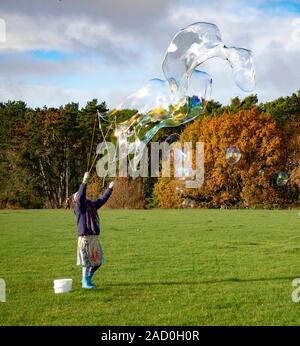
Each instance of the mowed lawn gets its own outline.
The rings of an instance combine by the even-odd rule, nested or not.
[[[294,303],[291,298],[293,279],[300,277],[300,219],[297,211],[230,210],[101,210],[102,233],[101,237],[107,263],[95,275],[96,290],[85,290],[81,288],[81,268],[76,266],[76,241],[75,218],[72,211],[58,210],[21,210],[17,211],[0,211],[0,278],[5,279],[7,287],[5,303],[0,303],[0,325],[203,325],[300,325],[300,303]],[[59,278],[73,278],[73,291],[65,294],[53,294],[53,280]]]

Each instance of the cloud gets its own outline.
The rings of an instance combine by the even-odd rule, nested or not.
[[[0,56],[1,78],[9,78],[13,76],[15,77],[11,79],[14,79],[22,77],[26,78],[33,77],[37,78],[41,80],[45,79],[54,78],[60,75],[70,75],[75,73],[79,71],[82,73],[89,73],[88,65],[84,64],[79,59],[71,60],[73,59],[62,60],[58,60],[54,61],[49,59],[40,59],[32,54],[30,53],[18,53],[10,51]]]
[[[262,54],[259,57],[258,74],[259,78],[259,82],[261,85],[261,90],[267,90],[271,88],[273,95],[280,96],[286,93],[290,93],[294,92],[298,89],[300,89],[300,77],[299,50],[289,50],[288,48],[277,42],[272,42],[265,47],[268,54]]]
[[[63,17],[51,20],[44,15],[34,18],[28,16],[8,14],[4,17],[7,25],[7,38],[5,43],[0,45],[0,51],[20,51],[43,50],[52,50],[72,52],[78,52],[84,55],[98,54],[104,60],[109,62],[122,63],[136,59],[139,53],[133,37],[123,32],[116,31],[110,23],[102,22],[95,23],[90,21],[88,17],[79,16],[76,20],[67,17]]]
[[[90,18],[93,22],[105,19],[110,22],[114,23],[123,30],[126,26],[134,28],[146,22],[151,22],[153,18],[157,18],[164,15],[164,11],[170,5],[170,0],[154,0],[150,1],[130,0],[84,0],[42,0],[23,0],[17,4],[13,4],[11,0],[1,0],[1,13],[12,13],[32,17],[37,17],[46,16],[50,18],[57,18],[66,17],[75,19],[81,16]],[[175,6],[178,1],[174,0]]]
[[[257,86],[254,92],[258,94],[260,101],[264,101],[273,99],[277,97],[290,94],[300,88],[299,81],[300,61],[299,57],[300,51],[299,43],[293,39],[293,33],[296,29],[294,23],[296,18],[299,18],[299,14],[292,12],[281,12],[279,17],[276,11],[271,13],[262,6],[268,3],[264,1],[259,1],[259,7],[251,7],[248,5],[239,6],[238,2],[230,1],[223,5],[220,1],[212,1],[212,4],[202,6],[202,10],[205,15],[205,21],[212,22],[218,25],[223,35],[224,42],[229,46],[237,46],[251,49],[253,53],[255,61],[257,82]],[[207,66],[203,66],[204,71],[206,67],[214,80],[214,87],[213,98],[226,102],[229,100],[228,95],[234,95],[245,96],[245,94],[233,86],[232,82],[232,78],[228,72],[228,67],[216,59],[212,59]],[[198,20],[197,4],[189,6],[183,5],[179,8],[170,10],[169,17],[171,22],[179,22],[187,25]]]
[[[257,73],[257,91],[260,101],[269,100],[278,96],[289,94],[298,88],[300,66],[299,51],[299,43],[295,38],[295,32],[300,15],[297,10],[298,1],[285,1],[285,6],[275,1],[259,1],[249,2],[233,0],[226,1],[214,0],[206,1],[154,0],[150,1],[128,0],[86,0],[24,0],[17,4],[9,0],[2,0],[0,6],[1,17],[5,20],[7,29],[6,42],[0,44],[0,66],[1,100],[5,101],[7,97],[14,99],[23,99],[31,105],[58,105],[71,100],[85,103],[90,97],[107,98],[112,105],[118,104],[124,96],[137,89],[150,78],[162,77],[161,64],[165,50],[176,32],[180,29],[196,21],[208,21],[218,25],[223,35],[223,39],[226,44],[252,49],[255,58]],[[231,97],[239,94],[244,95],[234,84],[228,64],[217,60],[208,62],[205,67],[214,79],[213,98],[225,103]],[[49,59],[46,55],[35,55],[34,51],[57,52],[68,53],[65,58]]]
[[[0,90],[1,98],[7,100],[14,100],[18,99],[23,100],[27,103],[28,99],[31,102],[28,102],[29,106],[33,106],[32,105],[41,107],[46,106],[51,106],[58,107],[67,103],[71,102],[75,102],[80,104],[80,106],[84,106],[88,100],[90,100],[94,98],[93,92],[90,90],[83,90],[80,88],[68,88],[50,84],[40,84],[36,85],[23,82],[14,83],[7,80],[6,83],[0,86]],[[18,96],[16,99],[16,93]]]

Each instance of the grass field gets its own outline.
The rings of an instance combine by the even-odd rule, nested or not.
[[[7,287],[5,303],[0,303],[0,325],[296,325],[300,325],[300,303],[291,302],[292,280],[300,276],[300,219],[297,211],[229,210],[153,210],[149,211],[121,210],[101,210],[102,233],[101,237],[107,263],[95,274],[96,290],[81,290],[81,269],[76,266],[76,244],[75,219],[72,211],[58,210],[16,211],[0,211],[0,278],[5,279]],[[73,277],[73,291],[67,294],[55,295],[53,291],[53,278]]]

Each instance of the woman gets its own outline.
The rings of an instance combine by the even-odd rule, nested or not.
[[[99,238],[100,230],[100,219],[97,210],[107,202],[112,193],[114,182],[109,183],[109,187],[105,192],[102,197],[94,201],[92,201],[86,197],[86,191],[89,174],[87,171],[84,175],[83,181],[78,191],[74,195],[74,199],[75,205],[74,212],[77,218],[78,241],[77,258],[77,265],[82,265],[82,287],[86,289],[90,289],[94,287],[92,280],[94,274],[104,261],[103,253]]]

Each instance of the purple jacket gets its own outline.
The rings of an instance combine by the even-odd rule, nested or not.
[[[77,226],[78,236],[87,235],[100,234],[100,224],[96,226],[96,233],[95,233],[90,229],[87,227],[86,212],[86,189],[87,185],[82,183],[79,189],[78,194],[77,201],[75,204],[74,212],[77,218]],[[103,195],[103,196],[92,202],[97,210],[103,206],[108,200],[112,193],[112,189],[108,188]]]

